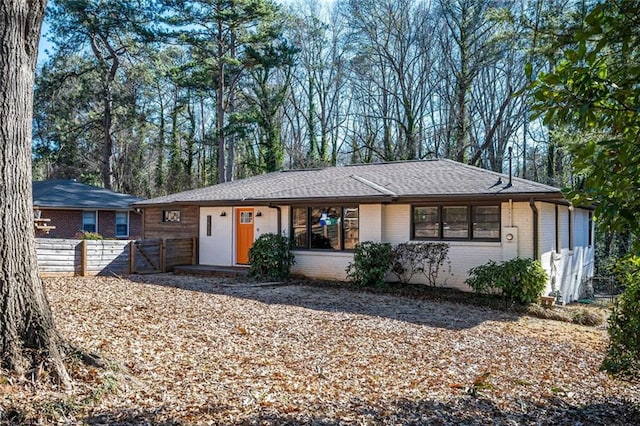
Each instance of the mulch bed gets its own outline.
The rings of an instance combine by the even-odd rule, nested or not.
[[[100,353],[109,366],[105,370],[87,367],[76,361],[69,365],[77,385],[71,391],[62,391],[47,383],[46,377],[34,383],[1,374],[0,419],[6,423],[81,424],[310,424],[319,425],[404,424],[631,424],[640,420],[640,385],[615,380],[598,370],[607,346],[606,329],[535,318],[515,313],[449,302],[298,284],[258,286],[229,278],[178,276],[166,274],[128,278],[54,278],[44,281],[60,332],[73,343],[89,351]]]

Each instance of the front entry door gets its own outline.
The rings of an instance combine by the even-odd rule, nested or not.
[[[236,264],[249,264],[249,250],[254,240],[254,210],[250,208],[238,208],[236,211]]]

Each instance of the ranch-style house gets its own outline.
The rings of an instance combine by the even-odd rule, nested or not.
[[[593,275],[594,244],[592,209],[571,205],[558,188],[486,170],[445,159],[368,164],[275,172],[138,202],[133,206],[143,209],[144,238],[169,238],[198,237],[199,265],[247,266],[249,249],[256,238],[265,233],[277,233],[290,237],[294,243],[296,263],[291,272],[318,279],[345,280],[347,264],[353,260],[353,250],[359,242],[368,241],[398,243],[410,241],[437,241],[449,243],[451,270],[439,275],[440,285],[470,290],[464,283],[470,268],[491,261],[503,261],[518,257],[538,258],[550,276],[546,294],[560,292],[563,302],[579,299],[584,285]]]

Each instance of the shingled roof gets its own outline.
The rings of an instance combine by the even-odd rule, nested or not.
[[[513,178],[510,186],[508,176],[449,160],[432,160],[366,164],[303,170],[294,170],[275,172],[137,202],[137,206],[165,204],[192,204],[205,205],[291,203],[340,199],[365,202],[406,201],[452,198],[475,198],[528,199],[532,197],[539,199],[564,199],[560,189],[523,179]]]
[[[132,203],[143,200],[142,198],[115,192],[102,188],[81,183],[74,180],[48,180],[46,181],[36,181],[32,183],[33,199],[33,203],[34,207],[45,208],[105,210],[112,209],[129,209]]]

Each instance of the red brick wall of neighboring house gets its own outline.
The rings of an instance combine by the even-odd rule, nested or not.
[[[37,237],[58,238],[72,238],[82,230],[82,211],[76,210],[55,210],[41,209],[41,218],[52,219],[47,224],[56,227],[47,234],[40,232],[35,233]]]
[[[57,227],[47,234],[39,232],[35,235],[38,237],[53,238],[77,238],[82,231],[82,210],[65,210],[41,209],[41,218],[48,218],[52,220],[47,224]],[[97,232],[105,238],[115,239],[115,211],[111,210],[98,210],[98,227]],[[129,212],[129,236],[118,239],[138,239],[142,237],[142,215],[135,212]]]
[[[129,225],[130,239],[143,239],[143,216],[142,212],[138,213],[132,210],[129,215]]]

